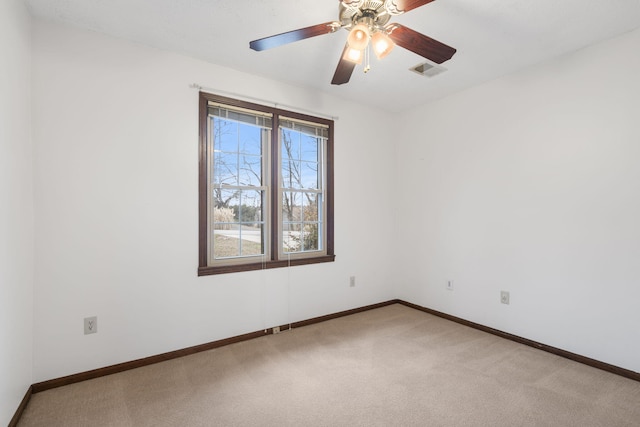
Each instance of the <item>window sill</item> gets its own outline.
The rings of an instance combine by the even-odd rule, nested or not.
[[[235,265],[213,266],[202,266],[198,268],[198,276],[203,276],[221,274],[276,268],[281,268],[291,266],[296,266],[321,263],[332,262],[335,260],[335,255],[323,255],[323,256],[307,258],[302,258],[287,260],[268,261],[264,263],[239,264]]]

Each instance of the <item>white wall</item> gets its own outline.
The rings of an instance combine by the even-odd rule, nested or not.
[[[423,107],[394,127],[381,125],[397,118],[325,95],[98,34],[37,21],[33,36],[33,136],[35,151],[35,200],[36,216],[34,378],[36,382],[397,297],[640,372],[637,302],[640,244],[637,156],[640,126],[634,123],[640,109],[637,76],[640,62],[632,53],[640,43],[638,31]],[[197,91],[188,87],[191,82],[336,116],[336,263],[197,278]],[[94,315],[99,317],[99,334],[83,336],[82,318]],[[499,289],[511,291],[511,306],[498,304]],[[396,266],[388,258],[392,248],[404,248]],[[399,204],[388,206],[389,195],[399,192]],[[455,291],[444,290],[446,279],[454,280]],[[348,276],[357,275],[357,287],[348,287]],[[397,155],[398,165],[388,164]]]
[[[386,129],[363,127],[364,121],[383,123],[385,115],[328,96],[97,34],[37,21],[34,32],[33,77],[34,109],[33,135],[36,155],[36,228],[37,232],[35,309],[36,315],[34,381],[41,381],[295,321],[388,300],[396,295],[390,286],[386,246],[371,240],[372,229],[380,242],[390,242],[394,211],[381,204],[377,195],[390,193],[393,183],[385,172],[394,153]],[[198,92],[188,87],[191,82],[340,117],[335,126],[335,243],[337,260],[333,263],[265,271],[197,277]],[[83,336],[83,317],[98,315],[99,333]],[[347,277],[357,275],[357,286],[350,289]]]
[[[5,0],[0,3],[0,424],[5,425],[9,422],[32,381],[33,262],[34,233],[33,214],[33,158],[30,131],[30,38],[31,24],[29,15],[21,0]]]
[[[636,31],[527,70],[466,91],[421,108],[407,118],[398,153],[398,177],[405,209],[399,216],[402,232],[398,246],[404,249],[401,298],[495,328],[639,372],[640,368],[640,187],[640,55],[640,29]],[[499,290],[510,291],[511,305],[499,304]],[[454,280],[454,291],[445,290],[446,280]]]

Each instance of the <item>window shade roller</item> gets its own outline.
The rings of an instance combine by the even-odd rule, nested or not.
[[[294,130],[311,136],[324,138],[327,139],[328,137],[328,127],[321,124],[308,122],[301,120],[286,118],[282,117],[279,121],[279,127]]]
[[[268,113],[264,113],[247,109],[219,104],[209,103],[208,114],[214,116],[243,123],[245,123],[271,129],[272,127],[272,115]]]

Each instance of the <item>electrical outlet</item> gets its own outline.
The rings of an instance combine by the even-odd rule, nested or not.
[[[350,283],[350,287],[355,287],[356,285],[356,277],[354,276],[350,276],[349,283]]]
[[[280,327],[278,326],[274,327],[272,329],[273,334],[277,334],[280,333]]]
[[[453,281],[452,280],[448,280],[446,286],[447,290],[453,291],[452,290],[454,289],[453,285]]]
[[[508,291],[501,291],[500,298],[500,302],[503,304],[509,304],[510,296]]]
[[[85,335],[90,334],[97,333],[98,324],[97,323],[97,316],[92,316],[94,317],[90,317],[84,318],[84,333]]]

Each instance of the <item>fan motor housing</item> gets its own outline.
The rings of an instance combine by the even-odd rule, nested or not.
[[[346,5],[345,2],[341,2],[339,8],[339,18],[343,28],[349,29],[353,26],[361,22],[366,24],[371,28],[381,28],[388,23],[391,17],[385,7],[385,1],[373,0],[371,1],[363,1],[361,5],[357,6],[357,2],[353,2],[349,5]]]

